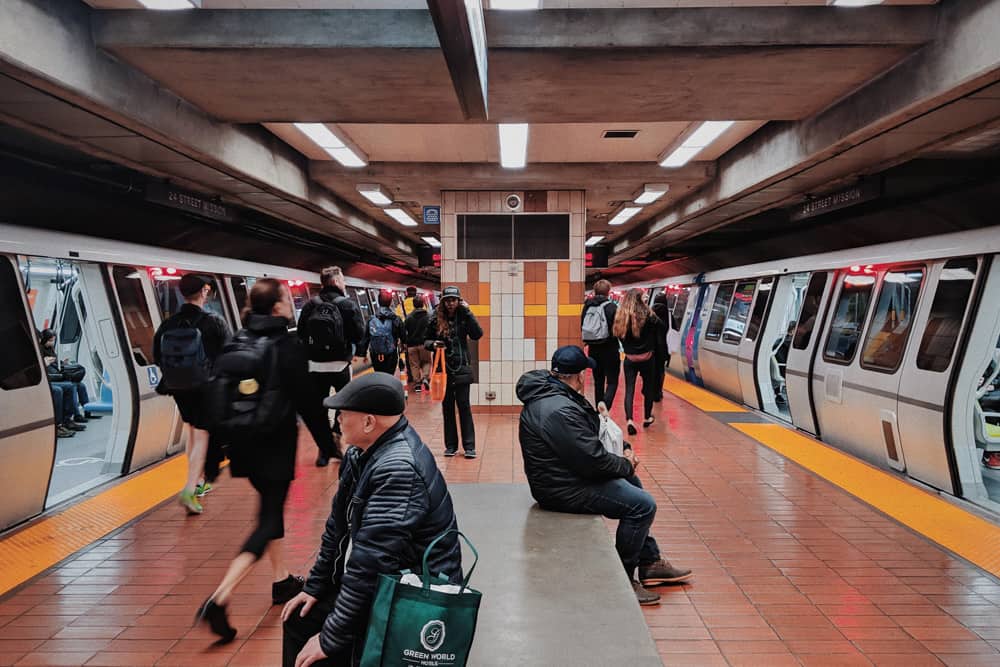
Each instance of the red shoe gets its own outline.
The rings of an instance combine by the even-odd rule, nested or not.
[[[982,464],[986,467],[993,470],[1000,470],[1000,451],[984,452],[982,460]]]

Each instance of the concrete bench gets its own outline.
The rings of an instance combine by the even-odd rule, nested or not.
[[[551,513],[538,508],[525,484],[450,484],[460,529],[473,541],[481,557],[470,586],[484,593],[470,665],[477,666],[605,667],[614,664],[642,667],[662,665],[637,601],[623,571],[610,534],[600,517]],[[472,562],[471,553],[464,551],[464,563],[467,568]]]

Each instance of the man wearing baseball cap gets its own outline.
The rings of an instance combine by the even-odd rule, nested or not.
[[[621,457],[608,452],[599,439],[600,416],[583,395],[585,373],[597,363],[576,346],[565,346],[556,350],[551,361],[551,371],[537,370],[522,374],[515,391],[524,405],[520,416],[519,435],[525,470],[532,495],[543,509],[578,514],[599,514],[619,521],[616,537],[616,548],[641,606],[658,604],[661,596],[645,587],[684,581],[690,577],[691,571],[674,567],[662,559],[656,540],[648,534],[657,510],[655,500],[644,490],[636,472],[638,461],[629,446]]]
[[[406,403],[402,385],[393,375],[378,372],[355,379],[323,403],[327,408],[338,410],[343,440],[349,446],[342,463],[339,483],[316,560],[302,591],[283,608],[283,667],[303,665],[350,665],[353,650],[361,648],[379,574],[395,574],[404,569],[420,572],[423,552],[434,538],[458,527],[450,494],[432,454],[403,415]],[[458,584],[462,577],[461,554],[456,534],[449,533],[437,544],[428,561],[428,568]]]

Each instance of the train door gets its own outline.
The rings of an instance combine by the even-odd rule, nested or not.
[[[758,350],[759,335],[770,301],[774,279],[770,277],[760,279],[756,286],[756,293],[753,297],[743,337],[739,344],[737,355],[739,381],[743,403],[761,410],[761,402],[758,396],[757,382]]]
[[[812,363],[821,333],[815,330],[827,308],[833,288],[833,272],[815,272],[810,275],[795,324],[791,347],[788,352],[785,374],[785,389],[792,423],[797,427],[817,436],[820,432],[813,408],[814,400],[810,379],[812,372]]]
[[[171,398],[157,393],[156,388],[160,380],[160,371],[154,362],[153,343],[155,332],[161,321],[161,316],[155,305],[155,282],[173,282],[179,278],[131,265],[108,265],[107,270],[124,326],[124,339],[129,350],[125,356],[136,387],[135,399],[139,407],[134,444],[127,472],[134,471],[160,460],[181,448],[178,413]]]
[[[18,272],[10,258],[0,255],[0,337],[5,351],[0,357],[0,414],[4,415],[0,429],[0,531],[44,511],[47,490],[56,451],[56,431],[53,402],[54,391],[48,386],[37,346],[29,308]]]
[[[101,267],[92,263],[37,257],[20,257],[19,265],[32,308],[33,324],[44,342],[41,352],[53,400],[57,408],[56,451],[46,502],[48,508],[122,474],[131,436],[134,408],[131,382],[127,374]]]
[[[701,333],[702,322],[707,318],[707,298],[712,285],[702,284],[696,287],[697,292],[695,300],[689,299],[689,307],[685,319],[685,324],[682,331],[685,371],[686,379],[696,385],[703,386],[700,369],[698,345]]]
[[[737,345],[742,336],[742,330],[729,315],[733,311],[738,287],[745,290],[748,283],[751,291],[754,287],[754,281],[730,281],[714,285],[709,300],[712,305],[699,345],[700,355],[700,373],[706,387],[737,401],[742,401],[737,370]],[[734,308],[741,309],[742,305]]]
[[[959,366],[953,385],[953,395],[950,403],[951,443],[962,495],[971,501],[1000,512],[1000,468],[997,460],[1000,455],[1000,310],[995,306],[1000,300],[1000,262],[996,255],[983,260],[979,270],[982,287],[976,300],[978,311],[968,313],[967,320],[971,325],[963,353],[956,351],[954,364]]]
[[[757,394],[759,398],[759,409],[785,421],[792,421],[789,403],[787,367],[789,354],[792,346],[795,324],[803,303],[803,297],[810,279],[810,273],[798,273],[779,277],[773,284],[767,309],[762,313],[758,311],[759,296],[765,287],[762,282],[748,328],[748,334],[759,328],[754,367]],[[799,398],[798,404],[805,406],[811,418],[808,395]],[[763,324],[753,324],[759,315],[763,315]]]
[[[667,335],[667,345],[670,358],[670,369],[679,374],[684,374],[684,357],[682,343],[682,327],[687,309],[691,286],[682,286],[672,285],[668,288],[668,305],[670,309],[670,320]]]

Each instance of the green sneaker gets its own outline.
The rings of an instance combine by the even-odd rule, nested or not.
[[[193,494],[199,498],[204,496],[213,490],[213,486],[209,483],[205,482],[197,485]]]
[[[203,507],[199,502],[194,492],[182,491],[178,497],[178,502],[187,509],[188,514],[201,514],[203,511]]]

